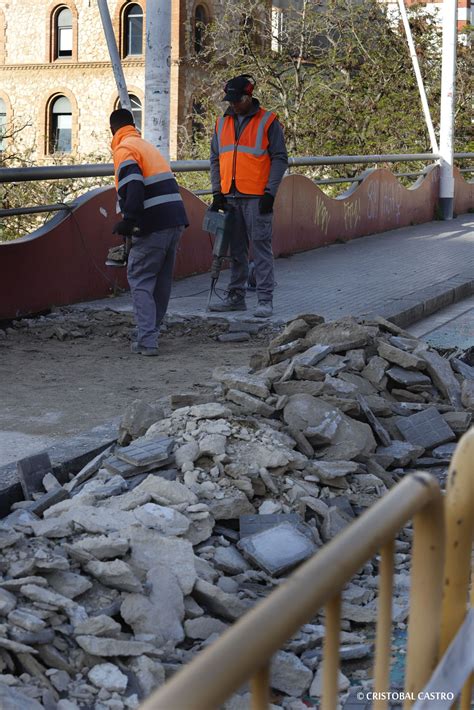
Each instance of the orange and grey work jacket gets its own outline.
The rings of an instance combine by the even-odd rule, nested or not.
[[[268,148],[269,144],[268,131],[277,115],[272,112],[259,108],[246,124],[237,139],[235,131],[235,121],[233,116],[227,114],[216,121],[216,131],[219,155],[219,163],[221,182],[221,191],[225,194],[230,192],[233,182],[238,192],[253,195],[263,195],[269,179],[271,164]]]
[[[188,221],[183,202],[179,192],[179,187],[168,163],[157,148],[142,138],[134,126],[128,125],[119,129],[113,137],[112,146],[115,174],[115,181],[120,209],[124,218],[135,221],[142,234],[147,234],[171,227],[183,225],[188,226]]]

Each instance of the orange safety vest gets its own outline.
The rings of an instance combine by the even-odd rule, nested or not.
[[[268,128],[277,117],[275,113],[260,108],[245,126],[238,139],[236,141],[234,120],[234,116],[223,116],[216,121],[216,131],[218,143],[221,184],[221,191],[225,194],[230,192],[233,179],[238,191],[244,194],[257,195],[263,195],[269,178],[271,162],[268,150],[269,141],[268,136]]]

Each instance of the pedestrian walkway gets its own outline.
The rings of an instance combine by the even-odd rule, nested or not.
[[[279,259],[275,262],[276,287],[274,297],[274,322],[285,322],[302,313],[317,313],[330,320],[350,315],[380,314],[404,326],[430,314],[442,307],[474,293],[474,215],[466,214],[448,222],[433,222],[360,238],[343,244],[338,244]],[[168,314],[169,319],[180,317],[226,318],[230,320],[249,320],[256,304],[256,294],[250,292],[247,299],[248,311],[228,314],[210,313],[206,311],[210,281],[208,273],[184,279],[174,283]],[[130,295],[81,304],[81,308],[98,308],[105,307],[127,311],[131,310]],[[221,273],[218,285],[222,296],[228,281],[228,270]]]

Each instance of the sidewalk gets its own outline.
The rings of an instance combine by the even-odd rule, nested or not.
[[[276,260],[275,265],[276,287],[274,297],[274,322],[285,322],[302,313],[317,313],[328,319],[336,319],[347,315],[380,314],[404,327],[446,306],[474,293],[474,215],[465,214],[449,222],[433,222],[374,235]],[[168,314],[169,319],[180,317],[225,318],[233,321],[253,319],[253,310],[256,304],[256,293],[247,294],[248,311],[241,313],[219,314],[205,312],[210,282],[208,273],[184,279],[174,283]],[[131,301],[128,295],[80,304],[73,308],[109,308],[122,311],[131,311]],[[228,282],[228,271],[223,271],[218,283],[221,294]]]

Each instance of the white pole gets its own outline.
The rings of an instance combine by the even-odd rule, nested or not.
[[[171,0],[148,0],[146,12],[146,46],[145,79],[145,138],[161,150],[164,156],[169,160],[170,126],[170,92],[171,70]]]
[[[119,54],[108,7],[107,0],[97,0],[102,23],[111,61],[117,88],[122,108],[131,111],[131,105]]]
[[[412,36],[411,30],[409,24],[404,0],[398,0],[401,15],[407,38],[409,49],[418,86],[424,115],[431,143],[432,152],[438,154],[439,150],[430,112],[423,81],[420,70],[417,55]]]
[[[455,91],[457,36],[457,0],[443,0],[443,35],[442,58],[441,100],[440,123],[440,185],[439,202],[443,219],[448,220],[453,219],[454,189],[453,160],[454,128]]]

